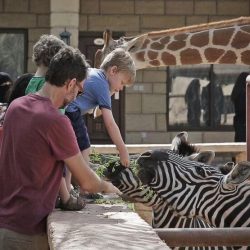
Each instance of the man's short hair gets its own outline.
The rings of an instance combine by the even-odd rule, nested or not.
[[[52,58],[48,68],[48,70],[45,77],[46,82],[48,82],[52,85],[61,86],[63,86],[67,80],[70,80],[74,78],[79,82],[83,81],[86,77],[88,66],[88,65],[85,60],[85,56],[77,49],[68,46],[63,48]]]

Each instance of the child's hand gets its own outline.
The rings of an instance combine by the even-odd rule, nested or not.
[[[129,155],[127,149],[126,149],[120,152],[120,161],[123,166],[128,167],[129,167],[130,163]]]

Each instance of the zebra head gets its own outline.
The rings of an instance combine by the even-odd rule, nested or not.
[[[227,227],[250,226],[250,182],[246,180],[250,177],[250,162],[243,162],[238,164],[225,176],[213,167],[205,164],[184,159],[169,150],[156,150],[143,153],[138,159],[139,169],[138,175],[143,184],[150,186],[159,196],[169,204],[169,206],[182,216],[193,217],[198,217],[204,220],[208,223],[216,227]]]
[[[143,203],[145,206],[152,207],[154,214],[154,210],[162,210],[162,206],[166,207],[167,205],[157,193],[152,190],[149,186],[144,186],[140,180],[131,168],[128,168],[121,165],[119,161],[111,162],[107,168],[104,174],[106,178],[122,192],[121,198],[126,201],[132,202],[137,203],[135,202]],[[153,225],[154,223],[154,215],[153,217]]]
[[[131,168],[128,168],[121,165],[119,161],[115,161],[117,162],[111,162],[104,173],[106,178],[122,192],[121,198],[125,200],[125,201],[136,202],[140,202],[146,204],[146,206],[149,201],[149,206],[154,205],[147,199],[149,199],[150,189],[149,187],[143,188],[141,182],[137,176],[136,176]]]

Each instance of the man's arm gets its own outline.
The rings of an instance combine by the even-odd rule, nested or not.
[[[81,188],[82,189],[91,193],[103,192],[106,193],[114,193],[121,194],[121,192],[114,186],[109,182],[107,182],[103,180],[91,169],[83,158],[80,152],[78,154],[68,158],[64,160],[64,161],[72,174],[79,184]]]

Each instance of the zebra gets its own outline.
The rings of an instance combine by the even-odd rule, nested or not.
[[[152,208],[152,220],[151,224],[153,228],[211,228],[212,226],[203,220],[197,217],[193,217],[181,216],[172,209],[166,201],[165,201],[155,192],[148,186],[142,186],[142,184],[131,168],[127,168],[113,161],[107,168],[105,176],[124,194],[121,196],[125,201],[129,201],[134,203],[138,202]],[[213,250],[234,249],[229,247],[197,247],[194,249],[201,250]],[[175,247],[174,250],[191,250],[195,248],[189,247]]]
[[[152,208],[152,227],[157,228],[161,228],[165,227],[170,228],[193,228],[197,227],[202,228],[211,226],[202,220],[195,218],[189,218],[185,216],[181,216],[172,211],[168,206],[168,204],[161,199],[150,187],[142,186],[140,180],[133,172],[130,168],[125,168],[120,164],[116,162],[112,162],[106,171],[106,176],[123,194],[123,199],[132,201],[142,203],[147,206]],[[184,131],[176,135],[172,141],[171,149],[187,159],[197,160],[203,162],[211,162],[215,155],[213,151],[207,151],[199,153],[199,149],[191,144],[187,141],[188,133]]]
[[[224,175],[213,167],[202,163],[191,161],[181,157],[170,150],[155,150],[145,152],[138,158],[137,162],[139,166],[138,176],[143,184],[148,186],[164,200],[173,211],[181,216],[194,217],[205,221],[213,227],[250,227],[250,183],[248,179],[250,175],[250,162],[241,162],[234,166],[228,174]]]
[[[210,227],[212,226],[199,218],[182,216],[178,215],[175,211],[171,209],[166,202],[159,197],[157,193],[153,192],[151,188],[147,186],[142,186],[140,180],[134,173],[131,168],[125,168],[120,164],[116,162],[112,162],[106,171],[106,177],[123,193],[122,198],[128,201],[142,203],[147,206],[152,208],[152,228],[204,228]],[[214,157],[214,153],[211,151],[207,151],[198,153],[199,150],[194,146],[190,144],[187,140],[188,135],[187,132],[182,132],[178,134],[173,138],[171,149],[187,159],[195,160],[203,162],[211,162]],[[200,247],[199,249],[225,249],[222,247],[218,247],[204,248]],[[193,249],[191,248],[174,248],[177,249]]]

